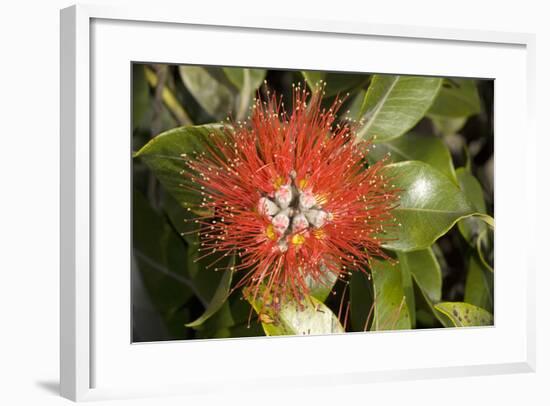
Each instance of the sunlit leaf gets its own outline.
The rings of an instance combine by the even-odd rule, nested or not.
[[[357,132],[358,139],[365,140],[371,140],[374,136],[376,142],[382,142],[399,137],[408,131],[423,118],[437,94],[442,82],[441,78],[427,77],[380,75],[373,75],[370,85],[366,94],[360,114],[360,118],[364,121],[364,125]]]
[[[369,149],[368,158],[370,162],[375,162],[381,159],[389,153],[389,162],[413,161],[413,160],[425,162],[445,175],[456,184],[457,180],[450,152],[440,137],[414,133],[409,133],[399,138],[386,142],[373,144]]]
[[[372,260],[371,267],[374,289],[374,317],[373,330],[387,330],[410,329],[412,325],[405,293],[403,285],[403,279],[402,272],[399,266],[386,260]]]
[[[277,310],[269,300],[264,300],[263,295],[258,295],[255,300],[253,294],[248,294],[247,299],[252,305],[262,323],[262,326],[267,336],[288,335],[313,335],[337,333],[343,333],[344,329],[335,314],[326,306],[323,303],[312,297],[307,297],[299,304],[291,300],[284,302]]]
[[[399,206],[393,210],[398,226],[389,231],[393,240],[384,242],[384,246],[391,249],[403,251],[412,251],[427,248],[443,235],[459,220],[475,213],[475,209],[462,192],[449,178],[429,165],[418,161],[407,161],[388,165],[387,176],[396,187],[402,191],[400,195]]]
[[[451,320],[456,327],[484,326],[493,325],[493,318],[492,314],[481,308],[467,303],[459,302],[442,302],[435,305],[435,308]]]
[[[234,96],[230,88],[229,88],[205,68],[197,66],[179,66],[180,75],[186,87],[203,109],[216,119],[223,119],[231,113],[233,108]]]

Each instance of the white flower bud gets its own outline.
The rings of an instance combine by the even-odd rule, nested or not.
[[[284,214],[277,214],[272,220],[272,224],[276,232],[280,235],[284,234],[288,227],[290,222],[289,217]]]
[[[301,210],[307,210],[311,208],[316,204],[316,200],[314,194],[309,191],[305,191],[301,193],[300,192],[299,201],[299,206]]]
[[[282,185],[275,193],[275,201],[278,206],[282,209],[284,209],[288,208],[292,200],[293,196],[292,188],[291,185]]]
[[[309,225],[308,221],[304,215],[305,214],[299,214],[295,215],[292,220],[292,231],[295,233],[303,230],[306,229]]]
[[[310,224],[316,228],[320,228],[321,227],[325,224],[329,216],[328,215],[326,211],[313,209],[305,212],[305,216]]]
[[[261,197],[258,203],[258,210],[260,214],[264,215],[273,216],[278,213],[279,209],[279,207],[273,202],[269,199],[265,197]]]

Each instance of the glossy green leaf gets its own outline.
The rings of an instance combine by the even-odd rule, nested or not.
[[[445,79],[437,96],[433,104],[430,108],[428,114],[436,116],[457,117],[466,117],[480,113],[480,100],[475,81],[470,79]]]
[[[482,187],[475,177],[468,171],[464,168],[460,168],[456,170],[460,188],[472,203],[477,212],[482,214],[486,214],[486,207]],[[487,225],[483,219],[476,217],[470,217],[459,221],[458,226],[460,232],[466,240],[473,246],[474,246],[480,234],[486,231]]]
[[[440,137],[429,135],[410,133],[399,138],[386,142],[373,144],[369,149],[368,158],[370,163],[375,162],[381,159],[389,153],[389,158],[391,162],[411,161],[423,161],[447,176],[456,184],[457,180],[450,152]]]
[[[321,80],[326,82],[325,93],[324,97],[332,97],[338,94],[344,96],[346,92],[353,92],[358,90],[368,82],[369,76],[365,74],[344,73],[313,71],[301,71],[310,89],[315,89],[315,88]]]
[[[186,324],[187,327],[196,327],[202,324],[216,313],[223,306],[227,299],[230,293],[233,271],[232,269],[235,263],[235,259],[233,255],[230,261],[229,269],[223,272],[223,276],[213,296],[203,314],[197,319],[190,323]]]
[[[230,88],[220,81],[213,73],[202,67],[196,66],[179,66],[179,70],[182,80],[186,87],[203,109],[216,119],[222,119],[229,115],[232,111],[234,100],[234,96]]]
[[[393,211],[399,226],[392,229],[391,234],[393,240],[383,243],[386,248],[402,251],[411,251],[428,248],[440,237],[444,234],[459,220],[475,213],[475,209],[462,192],[450,179],[429,165],[418,161],[407,161],[388,165],[386,175],[396,187],[401,190],[399,204]]]
[[[374,301],[374,296],[373,285],[369,275],[363,272],[353,272],[350,281],[349,290],[350,288],[350,318],[352,331],[367,331],[371,326],[373,321],[374,311],[373,305]]]
[[[486,270],[480,262],[480,261],[475,254],[470,256],[468,263],[468,267],[465,287],[464,302],[483,308],[489,312],[493,312],[493,274]]]
[[[382,75],[373,75],[361,109],[360,117],[365,123],[357,132],[358,139],[365,140],[371,140],[374,136],[376,142],[382,142],[402,136],[419,122],[424,116],[431,105],[438,92],[442,82],[440,78]]]
[[[456,327],[484,326],[493,325],[493,318],[492,314],[481,308],[467,303],[459,302],[442,302],[435,305],[436,309],[450,319]]]
[[[252,305],[254,309],[258,314],[265,332],[267,336],[288,335],[313,335],[339,333],[343,333],[344,329],[335,314],[326,306],[318,300],[312,297],[306,297],[300,305],[292,301],[288,301],[281,305],[280,309],[276,310],[269,301],[262,300],[260,295],[255,299],[250,295],[246,298]]]
[[[180,172],[185,168],[184,162],[196,153],[204,151],[207,144],[209,134],[214,132],[221,131],[221,125],[204,125],[202,126],[188,126],[176,128],[157,135],[135,154],[136,158],[141,158],[154,174],[164,187],[176,200],[180,204],[195,210],[202,200],[201,194],[182,187],[183,182],[188,181]]]
[[[387,330],[410,329],[412,325],[405,293],[403,285],[403,278],[401,269],[397,264],[393,264],[386,260],[372,260],[371,267],[374,290],[374,315],[373,330]]]
[[[442,288],[442,278],[440,266],[431,248],[422,250],[409,252],[405,253],[397,252],[401,268],[407,268],[418,285],[420,289],[424,292],[430,301],[436,303],[441,300]]]

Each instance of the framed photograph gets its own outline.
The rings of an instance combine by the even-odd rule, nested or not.
[[[256,19],[250,21],[195,17],[175,8],[172,13],[137,8],[123,9],[77,5],[61,11],[61,356],[61,394],[73,400],[188,393],[277,385],[313,385],[534,371],[534,259],[527,254],[535,218],[534,167],[527,151],[537,147],[533,127],[533,35],[452,30],[333,21]]]

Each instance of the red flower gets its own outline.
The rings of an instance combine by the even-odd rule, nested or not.
[[[352,270],[364,270],[372,255],[386,257],[381,249],[386,227],[396,225],[390,210],[396,205],[397,191],[384,176],[384,161],[366,167],[367,143],[355,142],[354,126],[348,123],[337,124],[335,115],[343,101],[337,99],[328,110],[321,107],[322,89],[315,90],[308,103],[309,93],[298,85],[293,92],[294,104],[290,115],[285,111],[283,102],[274,95],[266,101],[256,100],[248,122],[225,126],[223,133],[211,133],[209,149],[187,162],[192,182],[199,185],[204,197],[201,207],[212,213],[211,217],[196,220],[201,226],[201,250],[239,256],[241,262],[234,268],[246,272],[240,285],[247,284],[256,295],[260,287],[278,299],[290,295],[299,301],[308,292],[307,278],[321,282],[325,280],[327,271],[340,277]]]

